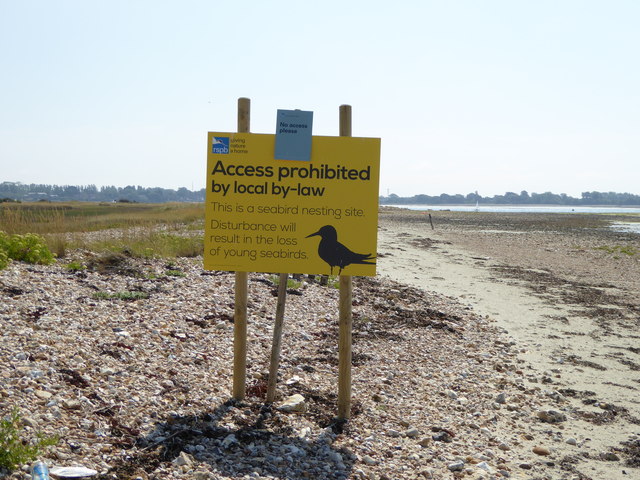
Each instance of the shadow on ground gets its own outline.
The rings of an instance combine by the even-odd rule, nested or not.
[[[238,403],[230,399],[212,411],[190,416],[172,416],[161,422],[147,435],[127,438],[126,431],[122,431],[121,446],[127,449],[128,455],[119,457],[107,474],[98,476],[98,480],[129,479],[141,478],[149,480],[165,478],[167,470],[187,473],[193,469],[194,478],[207,478],[204,474],[200,477],[195,474],[198,463],[209,464],[214,473],[232,478],[242,478],[247,475],[268,476],[285,480],[320,478],[332,480],[348,479],[356,457],[345,449],[337,449],[332,446],[336,434],[341,433],[346,424],[335,421],[321,427],[326,427],[319,436],[312,437],[311,430],[294,431],[289,425],[286,414],[260,402],[252,403]],[[318,420],[310,411],[308,416],[311,424]]]

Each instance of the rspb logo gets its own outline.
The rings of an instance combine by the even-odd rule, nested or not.
[[[229,137],[213,137],[212,142],[212,154],[229,154]]]

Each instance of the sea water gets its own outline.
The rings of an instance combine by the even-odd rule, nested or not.
[[[383,206],[406,208],[412,210],[425,211],[429,210],[436,211],[485,212],[506,213],[607,213],[613,214],[626,213],[640,213],[640,207],[616,207],[594,206],[564,206],[542,205],[481,205],[477,206],[469,205],[428,205],[410,204],[404,205],[400,204],[388,205],[382,205]]]

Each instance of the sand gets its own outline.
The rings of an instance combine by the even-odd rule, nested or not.
[[[608,226],[614,222],[639,222],[639,216],[612,215],[455,212],[431,212],[433,229],[427,213],[389,208],[381,211],[378,268],[380,274],[425,290],[454,297],[479,314],[493,319],[512,336],[527,367],[526,374],[529,384],[560,394],[567,403],[563,408],[570,418],[563,426],[563,438],[574,437],[578,445],[561,444],[567,455],[575,455],[577,446],[580,450],[578,471],[595,478],[628,478],[631,473],[617,462],[603,459],[602,452],[625,448],[623,443],[640,436],[640,298],[640,235],[613,231]]]

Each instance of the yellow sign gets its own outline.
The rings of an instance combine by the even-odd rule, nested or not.
[[[275,135],[262,134],[209,132],[208,137],[208,152],[204,264],[206,269],[215,270],[371,276],[375,275],[377,235],[380,139],[351,137],[313,137],[310,162],[274,160]]]

